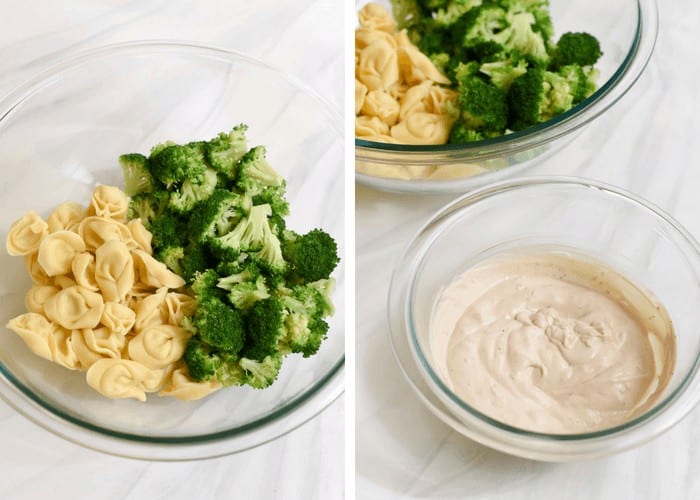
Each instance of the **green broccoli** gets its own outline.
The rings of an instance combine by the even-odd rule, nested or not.
[[[127,195],[132,196],[142,193],[152,191],[153,187],[153,179],[147,164],[147,158],[143,155],[135,153],[124,154],[119,157],[119,162],[123,172],[124,180],[124,191]]]
[[[204,180],[204,176],[207,166],[200,145],[195,143],[184,145],[170,145],[166,146],[150,156],[149,161],[150,170],[153,176],[165,186],[169,187],[187,180],[195,184],[201,184]]]
[[[225,235],[235,227],[247,214],[250,209],[250,197],[222,189],[215,189],[211,195],[200,203],[196,210],[192,211],[188,221],[187,231],[192,241],[202,242]]]
[[[503,92],[507,92],[514,79],[524,74],[527,70],[527,63],[524,59],[515,57],[498,61],[484,63],[480,66],[479,71],[488,76],[491,82]]]
[[[530,68],[523,76],[514,80],[508,92],[508,102],[511,119],[510,126],[513,130],[519,130],[547,120],[570,109],[574,103],[574,97],[581,95],[578,81],[573,82],[569,79],[556,73],[544,70],[540,67]]]
[[[323,319],[327,310],[327,300],[323,292],[318,287],[310,285],[301,285],[287,291],[287,295],[282,295],[280,300],[284,308],[284,326],[286,334],[285,345],[288,345],[292,352],[302,353],[304,357],[309,357],[317,352],[328,331],[328,325]]]
[[[217,286],[228,291],[228,296],[229,300],[234,307],[243,310],[249,309],[255,302],[270,297],[268,289],[266,285],[265,278],[256,264],[251,262],[243,264],[235,263],[222,266],[223,269],[230,272],[218,280]]]
[[[449,142],[455,144],[462,144],[480,140],[484,139],[484,135],[472,129],[468,128],[462,123],[457,123],[452,127],[450,135]]]
[[[243,321],[239,311],[229,307],[219,299],[213,296],[209,296],[203,300],[199,301],[192,322],[198,337],[204,343],[218,351],[224,351],[231,354],[237,354],[244,346],[245,337]]]
[[[285,193],[286,181],[267,163],[264,147],[258,146],[246,151],[245,125],[239,125],[227,134],[222,133],[211,140],[178,145],[169,141],[152,148],[149,158],[137,154],[121,156],[126,182],[133,193],[128,212],[128,218],[140,218],[151,233],[154,256],[185,280],[196,303],[195,311],[179,323],[191,334],[183,358],[190,377],[197,381],[216,380],[225,386],[246,384],[258,388],[266,387],[276,379],[284,357],[293,352],[308,356],[317,352],[329,329],[324,317],[332,313],[330,274],[338,263],[337,243],[319,228],[301,236],[287,231],[285,217],[290,213]],[[283,251],[281,237],[287,233]]]
[[[262,361],[266,356],[275,354],[281,351],[285,351],[284,343],[286,335],[284,320],[285,310],[281,301],[276,297],[270,297],[265,299],[255,302],[248,312],[246,318],[246,343],[241,353],[243,357],[255,360]]]
[[[221,360],[212,350],[209,346],[205,344],[197,337],[191,337],[188,342],[184,353],[183,358],[187,366],[189,374],[194,380],[199,382],[208,380],[215,376],[221,365]]]
[[[559,39],[554,50],[552,61],[553,68],[575,64],[582,66],[591,66],[595,64],[602,54],[599,42],[593,35],[583,32],[566,32]]]
[[[505,93],[491,82],[479,76],[466,76],[458,79],[458,102],[460,109],[460,113],[457,123],[461,123],[467,128],[487,134],[502,133],[506,127],[508,119],[508,112]]]
[[[276,380],[282,365],[282,356],[278,353],[266,356],[263,360],[259,361],[243,358],[239,362],[240,367],[245,371],[245,383],[254,388],[260,389],[268,387]]]
[[[228,134],[221,133],[207,144],[206,151],[206,157],[214,170],[223,174],[228,179],[234,179],[236,175],[236,165],[247,151],[247,147],[246,132],[248,128],[246,124],[240,124],[232,129]]]
[[[241,190],[252,195],[259,194],[265,187],[274,186],[284,186],[285,182],[283,178],[273,169],[266,159],[266,149],[262,146],[257,146],[252,148],[242,157],[237,166],[238,172],[238,178],[235,185]]]
[[[329,277],[339,262],[336,241],[327,233],[318,228],[310,231],[304,235],[300,235],[292,231],[284,231],[283,238],[282,254],[288,265],[287,280],[291,283],[308,283]]]
[[[189,179],[185,179],[180,186],[170,192],[169,206],[177,212],[187,212],[191,210],[196,206],[198,202],[208,199],[214,191],[217,186],[217,174],[214,170],[207,168],[204,173],[202,183],[196,184]]]
[[[129,220],[140,218],[145,227],[148,229],[152,221],[160,216],[166,210],[168,202],[168,192],[156,191],[158,192],[143,192],[133,195],[129,204],[127,216]]]
[[[171,270],[177,274],[183,276],[181,262],[184,257],[184,248],[180,246],[171,246],[159,250],[154,257],[161,262],[162,262]]]

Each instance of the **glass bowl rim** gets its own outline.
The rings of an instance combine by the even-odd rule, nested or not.
[[[364,161],[390,164],[415,161],[425,161],[428,156],[433,164],[448,164],[458,160],[472,160],[496,158],[505,152],[518,153],[542,145],[577,130],[601,115],[628,92],[644,71],[654,50],[658,33],[658,9],[656,0],[636,0],[637,24],[632,42],[620,65],[606,82],[590,96],[569,110],[545,122],[498,137],[483,139],[466,144],[408,145],[376,142],[355,138],[355,148],[358,159]],[[391,158],[397,154],[405,155],[404,158]],[[394,178],[394,181],[411,182]]]
[[[402,312],[411,351],[423,377],[427,378],[432,391],[436,386],[440,392],[437,396],[445,396],[462,411],[493,429],[522,437],[540,441],[581,443],[602,438],[612,438],[634,428],[641,428],[647,423],[662,418],[673,404],[685,395],[692,381],[697,379],[700,368],[700,348],[695,355],[695,359],[678,387],[643,414],[619,425],[592,432],[565,434],[556,434],[531,431],[506,424],[486,415],[468,404],[447,387],[428,362],[418,340],[412,314],[417,274],[435,239],[441,231],[444,224],[458,216],[459,211],[503,193],[519,189],[552,185],[592,189],[607,196],[611,195],[621,199],[661,220],[663,224],[675,232],[694,252],[696,260],[700,262],[700,243],[673,217],[655,204],[624,189],[597,180],[566,176],[531,176],[523,178],[495,183],[458,198],[441,209],[417,232],[398,263],[397,268],[405,264],[410,251],[422,236],[429,240],[420,246],[421,252],[410,259],[409,277],[401,284],[406,288],[406,297]],[[666,417],[665,427],[670,427],[683,418],[687,412],[674,418]],[[700,392],[693,397],[690,409],[700,401]],[[398,354],[392,340],[392,347],[397,358]],[[450,409],[454,417],[461,418]],[[433,224],[437,225],[428,231]]]
[[[25,417],[50,432],[81,446],[110,454],[140,459],[161,460],[173,460],[169,457],[163,458],[146,457],[138,453],[118,453],[71,436],[70,426],[79,432],[86,431],[93,435],[144,446],[155,445],[182,449],[188,445],[230,442],[245,435],[250,431],[262,429],[293,414],[295,410],[316,399],[322,398],[321,405],[313,410],[312,415],[287,425],[279,432],[251,445],[197,457],[195,459],[232,454],[261,445],[287,434],[321,413],[344,393],[343,377],[345,366],[345,356],[344,351],[327,372],[310,387],[289,400],[280,408],[243,425],[217,432],[192,436],[145,436],[106,428],[73,416],[45,401],[17,379],[4,364],[0,361],[0,390],[0,398]],[[330,102],[300,80],[274,66],[241,52],[217,46],[187,40],[169,39],[145,39],[108,44],[64,54],[59,61],[47,67],[17,86],[0,99],[0,132],[18,107],[63,75],[84,65],[116,55],[149,53],[153,54],[168,53],[213,59],[225,62],[236,62],[262,69],[319,103],[318,111],[324,114],[337,134],[343,138],[341,115]],[[32,415],[36,411],[51,418],[44,421]],[[4,392],[9,389],[15,393],[12,397]],[[174,460],[191,460],[187,457]],[[334,386],[326,385],[334,382]]]

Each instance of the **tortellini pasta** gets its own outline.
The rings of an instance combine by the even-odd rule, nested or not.
[[[201,383],[192,381],[188,375],[186,367],[182,366],[175,369],[172,373],[169,385],[159,394],[171,396],[178,399],[187,400],[196,400],[204,397],[221,388],[221,384],[217,380],[213,378],[208,382]]]
[[[153,387],[157,386],[161,376],[160,372],[156,372],[137,362],[123,359],[105,358],[97,361],[87,370],[87,381],[89,385],[102,394],[111,398],[135,398],[141,401],[146,401],[147,386]]]
[[[39,264],[49,277],[64,274],[70,273],[74,255],[85,251],[85,244],[79,235],[70,231],[60,230],[50,234],[43,239],[39,247],[37,260]]]
[[[87,213],[86,209],[78,203],[74,202],[65,202],[57,207],[49,216],[47,219],[48,229],[50,233],[62,230],[66,230],[76,232],[78,226],[82,220],[86,217]]]
[[[37,214],[33,211],[31,211],[11,225],[6,241],[6,249],[9,255],[16,256],[32,254],[37,251],[42,240],[48,233],[48,224]]]
[[[120,222],[126,223],[129,200],[128,196],[118,188],[112,186],[100,185],[94,190],[88,210],[88,215],[101,217],[114,220]]]
[[[180,327],[166,324],[162,324],[149,327],[143,330],[132,338],[128,344],[128,352],[131,359],[137,361],[150,368],[155,369],[163,368],[175,362],[181,358],[184,353],[187,342],[189,338],[189,333],[184,329]]]
[[[451,112],[455,108],[447,103],[456,102],[457,92],[440,85],[449,85],[450,81],[436,67],[429,58],[411,43],[405,30],[397,32],[395,23],[390,13],[380,5],[369,3],[359,11],[358,16],[360,27],[355,32],[356,77],[355,88],[356,137],[370,141],[391,143],[432,145],[446,143],[455,118]]]
[[[198,399],[218,389],[218,382],[195,382],[188,375],[186,366],[181,360],[191,333],[180,326],[184,319],[192,315],[196,307],[196,299],[178,290],[186,281],[152,257],[151,235],[139,219],[126,222],[129,198],[117,188],[98,185],[87,209],[77,203],[67,202],[57,207],[45,222],[37,213],[30,212],[13,224],[6,242],[7,252],[23,257],[34,284],[25,296],[25,306],[28,312],[11,319],[7,326],[16,333],[34,354],[73,370],[85,371],[88,384],[105,396],[112,398],[134,398],[144,401],[148,392],[184,399]]]
[[[127,293],[133,286],[135,279],[134,264],[134,260],[125,243],[117,240],[112,240],[105,243],[98,248],[95,253],[95,279],[105,300],[118,302],[125,300]]]

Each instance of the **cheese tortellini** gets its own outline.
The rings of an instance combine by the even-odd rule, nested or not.
[[[450,81],[437,69],[430,59],[411,43],[405,30],[397,32],[396,24],[388,11],[380,5],[369,3],[358,12],[359,27],[355,32],[355,91],[356,137],[369,141],[391,143],[433,145],[446,143],[455,118],[450,112],[449,102],[456,102],[457,93],[440,85],[449,85]]]
[[[29,212],[12,225],[6,240],[7,252],[22,257],[34,284],[25,296],[26,312],[10,320],[6,326],[19,336],[34,354],[73,370],[84,370],[89,385],[108,398],[135,398],[145,402],[147,392],[183,399],[198,399],[218,389],[218,382],[195,382],[188,375],[186,366],[181,360],[191,333],[180,325],[184,318],[192,315],[196,307],[195,299],[179,290],[186,281],[152,257],[151,235],[139,219],[127,222],[129,198],[115,186],[97,186],[87,209],[78,203],[69,202],[58,205],[45,222],[36,212]]]

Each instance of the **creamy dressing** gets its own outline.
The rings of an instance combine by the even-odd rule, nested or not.
[[[512,426],[533,431],[560,434],[583,433],[618,425],[639,415],[650,408],[668,383],[675,363],[675,337],[671,321],[665,309],[651,296],[608,267],[594,261],[560,253],[541,252],[530,254],[518,253],[491,259],[470,269],[443,290],[435,306],[430,341],[433,367],[446,384],[464,401],[486,415]]]

